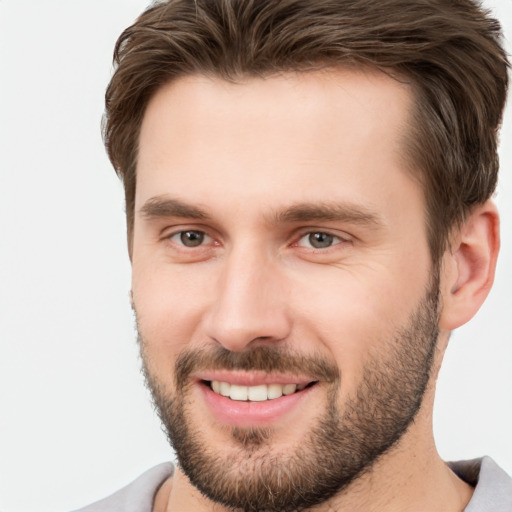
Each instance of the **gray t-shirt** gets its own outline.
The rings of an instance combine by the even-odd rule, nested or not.
[[[512,478],[505,473],[489,456],[467,461],[450,462],[449,466],[460,478],[475,487],[473,497],[464,512],[512,512]],[[154,496],[160,487],[173,472],[173,467],[171,463],[164,463],[150,469],[130,484],[109,497],[79,510],[74,512],[152,512]]]

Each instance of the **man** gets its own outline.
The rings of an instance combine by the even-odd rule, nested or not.
[[[133,267],[132,294],[145,377],[179,462],[174,471],[168,464],[153,469],[124,490],[83,511],[290,511],[299,510],[374,511],[506,511],[512,507],[512,481],[490,458],[447,465],[437,454],[432,433],[432,412],[436,379],[451,331],[467,322],[484,302],[492,284],[499,245],[498,214],[490,199],[497,181],[496,140],[507,89],[507,60],[500,43],[499,25],[471,1],[327,1],[173,0],[153,5],[119,38],[115,54],[117,68],[106,94],[105,140],[111,161],[125,185],[129,251]]]

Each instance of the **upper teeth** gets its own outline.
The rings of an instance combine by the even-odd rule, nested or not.
[[[283,385],[277,384],[250,386],[245,386],[232,384],[225,382],[215,381],[211,381],[211,388],[215,393],[220,394],[233,400],[244,401],[264,401],[268,399],[273,399],[278,398],[284,395],[290,395],[297,391],[305,388],[307,384],[287,384]]]

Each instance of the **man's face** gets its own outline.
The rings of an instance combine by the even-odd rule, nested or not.
[[[235,85],[202,76],[187,77],[161,88],[149,104],[141,129],[133,246],[133,298],[147,378],[185,473],[209,498],[249,510],[292,510],[318,503],[347,486],[402,437],[418,410],[429,376],[437,333],[438,305],[438,274],[432,271],[426,236],[425,205],[421,187],[411,178],[403,154],[411,100],[410,89],[379,72],[338,70],[252,79]]]

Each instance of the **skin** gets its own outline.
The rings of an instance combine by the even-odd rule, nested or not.
[[[162,87],[150,101],[141,127],[132,257],[133,270],[132,293],[150,372],[168,392],[174,392],[173,366],[182,349],[219,345],[236,352],[267,344],[284,344],[307,356],[316,353],[335,361],[344,377],[338,396],[340,409],[357,390],[368,355],[386,351],[373,341],[392,339],[397,326],[404,325],[426,291],[432,266],[426,238],[425,199],[401,151],[413,99],[408,87],[377,71],[339,69],[244,80],[236,84],[202,76],[189,76]],[[474,210],[460,230],[456,230],[442,262],[440,332],[432,376],[419,413],[401,441],[346,490],[314,510],[462,511],[473,491],[449,470],[437,454],[432,432],[432,414],[435,380],[451,330],[470,319],[486,297],[492,282],[499,243],[497,211],[490,202]],[[318,384],[298,406],[272,422],[272,446],[276,454],[295,449],[326,406],[326,387]],[[163,485],[156,498],[154,510],[224,511],[199,493],[178,467],[174,478]],[[201,393],[191,390],[190,421],[207,432],[206,443],[224,454],[235,448],[233,440],[204,403]],[[340,206],[352,214],[330,218],[282,215],[298,204]],[[160,208],[148,214],[148,204],[172,199],[200,210],[207,216],[198,219],[190,211]],[[308,233],[322,232],[334,235],[333,245],[323,250],[310,247]],[[183,246],[179,234],[187,229],[206,233],[204,243],[193,248]]]

